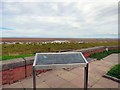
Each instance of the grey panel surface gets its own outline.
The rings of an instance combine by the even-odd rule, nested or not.
[[[70,54],[38,54],[36,60],[36,65],[43,65],[56,64],[66,64],[79,63],[85,63],[85,61],[81,54],[79,53],[74,53]]]

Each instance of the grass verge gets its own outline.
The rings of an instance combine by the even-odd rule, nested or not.
[[[99,60],[113,53],[120,53],[120,50],[111,50],[107,52],[107,51],[102,52],[93,54],[89,57],[93,58],[97,58]],[[1,61],[12,59],[18,58],[22,58],[32,56],[34,56],[34,54],[19,54],[21,55],[11,56],[0,56],[0,61],[3,60]]]
[[[113,66],[110,71],[107,72],[107,75],[120,79],[120,64],[116,64],[118,65]]]
[[[12,56],[0,56],[1,59],[0,60],[4,61],[5,60],[18,58],[22,58],[27,57],[34,56],[34,54],[20,54],[22,55]]]
[[[120,50],[111,50],[102,52],[97,53],[93,53],[95,54],[90,55],[90,58],[96,58],[98,60],[102,59],[107,56],[114,53],[120,53]]]

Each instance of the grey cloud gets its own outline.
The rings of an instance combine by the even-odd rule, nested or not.
[[[116,14],[117,16],[116,6],[112,5],[113,4],[106,6],[102,5],[102,6],[98,4],[100,3],[92,4],[91,2],[92,7],[85,12],[84,11],[85,6],[84,8],[82,5],[77,8],[76,7],[77,2],[66,4],[68,5],[64,5],[64,2],[59,3],[53,2],[49,2],[31,3],[23,2],[25,3],[4,3],[3,10],[3,26],[6,27],[12,27],[17,29],[20,30],[21,34],[25,35],[25,33],[21,31],[28,30],[28,34],[26,35],[31,36],[32,32],[29,32],[30,31],[34,30],[33,35],[33,36],[41,36],[36,32],[42,33],[41,37],[42,36],[49,37],[85,37],[83,36],[97,37],[97,35],[101,36],[103,36],[98,33],[102,33],[105,37],[104,32],[110,33],[108,32],[116,32],[117,30],[117,19]],[[41,16],[48,17],[52,16],[53,18],[57,16],[62,17],[66,16],[67,17],[74,17],[74,19],[73,20],[69,19],[61,20],[64,22],[55,23],[57,22],[48,22],[43,20],[39,21],[32,19],[28,16],[33,16],[36,17]],[[11,34],[3,34],[5,35],[12,36],[13,31],[10,31]],[[20,33],[16,31],[18,30],[14,31],[15,34]],[[106,37],[110,37],[108,36],[114,37],[111,35],[106,35]],[[87,6],[88,3],[84,4]],[[26,16],[25,19],[23,16]],[[26,18],[27,16],[30,18]],[[53,6],[56,5],[55,7]],[[15,19],[18,18],[20,19]],[[76,25],[71,25],[74,24]]]
[[[111,6],[109,6],[101,7],[101,9],[97,12],[99,12],[97,16],[102,17],[103,16],[104,17],[113,15],[111,16],[116,15],[117,15],[118,11],[118,7],[115,5]],[[100,7],[99,6],[99,8],[100,8]]]

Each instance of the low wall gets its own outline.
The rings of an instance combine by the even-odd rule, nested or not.
[[[12,60],[3,61],[2,64],[2,71],[0,73],[2,73],[2,84],[11,84],[15,82],[30,76],[32,75],[32,66],[34,59],[34,57],[28,57],[24,58],[20,58]],[[116,46],[108,47],[100,46],[101,47],[86,48],[88,49],[75,50],[78,52],[82,52],[85,57],[88,57],[92,54],[98,52],[102,52],[106,50],[107,47],[109,50],[114,50],[119,48]],[[36,74],[40,74],[40,73],[48,71],[49,70],[40,70],[36,72],[38,73]]]

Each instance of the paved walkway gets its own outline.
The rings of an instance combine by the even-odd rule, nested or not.
[[[83,88],[84,86],[84,69],[79,67],[68,71],[66,70],[61,69],[59,70],[55,70],[49,71],[45,73],[43,73],[37,76],[37,88]],[[89,88],[114,88],[118,88],[118,83],[116,82],[103,77],[102,76],[109,70],[110,70],[111,67],[118,63],[118,56],[117,54],[114,54],[110,55],[102,60],[99,61],[99,60],[94,61],[89,63]],[[3,88],[32,88],[33,84],[32,86],[32,77],[28,77],[30,78],[25,79],[10,85],[4,85]],[[113,89],[109,89],[111,90]],[[120,87],[120,84],[119,85]]]

